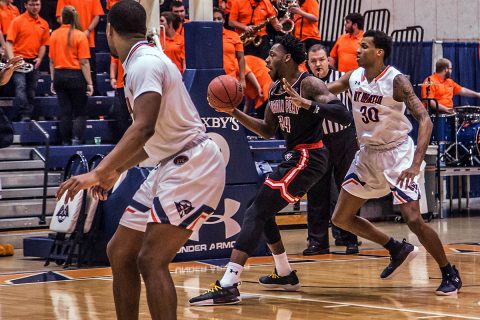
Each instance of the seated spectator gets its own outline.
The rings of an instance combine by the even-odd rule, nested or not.
[[[26,12],[15,18],[11,23],[7,36],[7,42],[6,46],[8,59],[14,56],[22,56],[25,62],[33,64],[34,68],[33,72],[25,73],[15,72],[12,77],[15,87],[15,94],[14,105],[19,114],[20,121],[29,121],[33,115],[34,111],[34,99],[38,81],[40,75],[39,68],[46,51],[46,46],[49,40],[49,27],[47,22],[39,16],[41,5],[40,0],[27,0],[25,4]]]
[[[244,58],[243,45],[238,34],[233,31],[223,28],[222,38],[223,40],[223,57],[224,69],[226,74],[231,76],[237,78],[241,84],[244,90],[246,86],[245,79],[245,62]],[[224,18],[223,11],[217,8],[214,8],[213,16],[213,20],[220,23],[224,24]]]
[[[425,79],[423,83],[421,92],[422,98],[436,99],[438,103],[439,113],[454,113],[453,104],[453,96],[457,95],[476,98],[480,98],[480,93],[463,87],[461,86],[451,79],[452,65],[448,59],[442,58],[436,62],[436,71],[430,76]],[[435,111],[436,105],[434,101],[429,101],[429,105],[432,110]]]
[[[183,35],[180,35],[177,31],[180,26],[181,22],[180,18],[171,12],[161,12],[160,23],[165,29],[165,37],[162,32],[160,36],[160,41],[163,48],[164,52],[175,64],[182,74],[185,68],[185,56],[184,39]]]
[[[354,70],[358,68],[357,57],[357,50],[360,46],[360,43],[363,37],[364,17],[358,13],[350,13],[345,17],[344,22],[345,33],[338,38],[331,50],[329,60],[331,66],[341,72],[346,72]]]
[[[82,30],[76,10],[73,6],[65,6],[62,10],[62,26],[53,32],[50,39],[50,49],[49,53],[50,61],[50,69],[52,81],[52,92],[57,94],[60,111],[60,124],[59,128],[63,145],[83,143],[83,137],[85,129],[87,116],[87,96],[93,95],[93,87],[89,65],[90,51],[87,37]]]

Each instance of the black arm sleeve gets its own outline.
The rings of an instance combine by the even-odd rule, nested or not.
[[[312,100],[311,105],[308,110],[315,114],[317,114],[326,119],[337,123],[343,125],[349,125],[353,120],[352,116],[350,112],[344,104],[339,100],[332,100],[326,104],[313,101]]]

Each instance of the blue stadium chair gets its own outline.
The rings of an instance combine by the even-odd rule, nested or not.
[[[47,97],[35,97],[34,103],[35,107],[35,116],[37,117],[41,116],[46,117],[58,117],[59,113],[59,111],[58,100],[56,96],[49,96]]]
[[[50,72],[49,61],[49,46],[46,46],[46,52],[42,61],[39,69],[41,72],[45,72],[49,73]]]
[[[97,52],[109,52],[109,49],[105,32],[98,32],[96,35],[95,41],[96,49]]]
[[[93,119],[101,117],[105,117],[109,115],[114,102],[114,97],[100,96],[92,96],[94,97],[90,97],[89,96],[87,110],[88,108],[88,114],[91,119]]]
[[[97,73],[109,73],[110,64],[110,60],[111,58],[109,53],[96,52],[96,63]]]
[[[106,96],[107,95],[107,91],[111,91],[115,90],[111,87],[110,82],[110,78],[108,73],[101,73],[103,74],[98,74],[96,75],[97,83],[97,89],[102,96]]]
[[[50,96],[51,94],[50,88],[51,86],[51,78],[49,74],[43,73],[42,73],[38,81],[37,89],[36,92],[36,96]]]
[[[99,32],[104,32],[106,31],[107,21],[107,15],[104,15],[100,17],[99,22],[96,29],[98,33]]]

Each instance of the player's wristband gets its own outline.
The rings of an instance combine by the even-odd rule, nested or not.
[[[308,110],[315,114],[323,114],[324,112],[323,108],[328,108],[328,105],[335,104],[333,105],[342,104],[342,103],[340,100],[336,99],[331,101],[330,101],[327,103],[320,103],[315,101],[311,101],[310,108],[309,106]]]

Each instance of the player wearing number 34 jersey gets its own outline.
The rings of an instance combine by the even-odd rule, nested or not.
[[[355,215],[367,199],[379,198],[392,192],[395,203],[400,205],[401,212],[411,231],[417,235],[421,243],[436,261],[442,271],[442,282],[435,293],[439,295],[455,295],[462,286],[458,271],[447,260],[441,241],[435,231],[422,220],[418,202],[420,195],[416,182],[431,134],[432,124],[424,107],[414,92],[409,80],[393,67],[385,66],[384,61],[391,53],[392,41],[384,32],[371,30],[365,33],[357,51],[357,60],[360,68],[344,75],[338,80],[327,85],[329,90],[336,95],[351,88],[353,100],[352,111],[360,147],[345,178],[332,219],[333,223],[339,227],[384,246],[390,252],[391,261],[381,274],[381,278],[386,279],[396,274],[401,267],[416,256],[418,248],[404,241],[400,242],[388,236],[368,221]],[[418,144],[416,148],[408,135],[412,126],[404,114],[407,106],[419,123]]]

